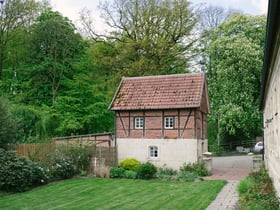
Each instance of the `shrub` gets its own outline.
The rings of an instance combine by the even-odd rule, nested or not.
[[[121,161],[119,165],[120,165],[120,167],[126,170],[135,171],[137,171],[137,169],[140,165],[140,162],[134,158],[128,158],[124,159],[123,161]]]
[[[90,164],[90,162],[92,154],[93,147],[82,147],[66,146],[64,147],[60,147],[53,152],[48,155],[43,161],[45,167],[49,168],[51,177],[53,180],[57,180],[70,178],[78,174],[87,174],[87,170]]]
[[[136,179],[137,177],[137,172],[129,170],[126,170],[124,173],[124,178],[131,179]]]
[[[201,162],[197,163],[187,163],[189,164],[184,163],[182,167],[180,167],[180,171],[183,172],[191,172],[195,173],[199,176],[206,176],[210,175],[210,174],[205,166],[205,162]]]
[[[137,177],[141,179],[150,179],[155,177],[157,170],[156,168],[152,163],[148,162],[147,163],[141,164],[140,165],[137,170]]]
[[[71,158],[71,157],[66,156],[63,154],[58,150],[54,151],[56,152],[50,154],[47,163],[47,167],[49,168],[50,174],[52,180],[58,180],[70,178],[79,173],[79,172],[75,167],[72,159]]]
[[[175,179],[176,180],[177,171],[170,168],[159,168],[157,172],[157,178],[164,180],[171,180]]]
[[[80,147],[74,146],[68,146],[64,147],[60,147],[59,149],[59,152],[63,154],[65,156],[70,158],[73,164],[75,169],[79,171],[84,171],[88,169],[93,152],[94,148],[93,146]]]
[[[49,180],[48,172],[37,163],[30,161],[23,157],[17,156],[16,152],[10,151],[6,151],[0,148],[0,189],[5,191],[9,191],[20,192],[28,190],[30,187],[37,186],[42,184],[46,184]]]
[[[117,167],[111,167],[110,170],[110,178],[123,178],[124,176],[125,170],[123,168]]]

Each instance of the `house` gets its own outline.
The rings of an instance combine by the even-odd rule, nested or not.
[[[277,193],[280,197],[280,131],[280,46],[280,0],[270,0],[268,7],[267,27],[266,38],[265,53],[263,70],[262,81],[261,98],[261,102],[260,107],[263,112],[264,142],[264,148],[265,153],[264,156],[265,164],[269,174],[273,181]]]
[[[203,153],[208,151],[207,131],[206,121],[209,110],[209,102],[205,74],[201,73],[193,73],[189,74],[183,74],[156,76],[135,77],[123,78],[110,105],[110,110],[115,111],[115,132],[116,144],[118,148],[118,160],[121,161],[126,158],[135,158],[142,162],[149,161],[159,167],[165,166],[171,168],[177,169],[185,163],[193,163],[201,160]]]

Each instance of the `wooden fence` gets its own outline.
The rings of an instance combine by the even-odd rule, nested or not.
[[[41,160],[45,157],[50,153],[55,151],[56,145],[53,143],[34,143],[32,144],[24,144],[10,145],[10,148],[16,151],[18,155],[27,157],[28,159],[33,160]]]
[[[258,140],[259,142],[259,139],[252,139],[252,140],[236,141],[229,142],[221,144],[221,147],[225,149],[223,150],[236,150],[237,147],[251,148],[255,145]]]
[[[91,147],[92,154],[91,155],[91,162],[89,168],[90,172],[96,173],[94,171],[98,170],[100,171],[103,167],[107,167],[107,171],[110,166],[117,166],[118,162],[117,157],[117,148],[113,146],[108,146],[108,141],[106,146],[102,146],[104,141],[103,142],[102,138],[99,145],[98,140],[94,140],[97,144],[90,145],[88,144],[84,144],[80,138],[79,144],[74,144],[73,138],[68,140],[63,139],[63,140],[52,141],[52,143],[46,143],[26,144],[10,145],[9,147],[17,152],[18,155],[27,157],[28,159],[33,160],[39,161],[44,159],[49,154],[53,152],[57,149],[63,148],[67,150],[67,147],[71,148],[76,147],[84,147],[88,146]],[[84,141],[88,141],[85,138]]]
[[[89,146],[90,145],[95,145],[99,146],[108,147],[114,146],[114,137],[113,133],[109,132],[105,133],[92,134],[82,135],[71,136],[61,137],[56,137],[51,140],[56,142],[56,144],[66,144],[64,143],[71,144],[75,144],[80,146],[85,145]]]

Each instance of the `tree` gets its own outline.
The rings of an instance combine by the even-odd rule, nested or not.
[[[16,122],[13,120],[12,115],[9,109],[9,106],[8,101],[1,97],[0,100],[0,147],[4,147],[6,143],[12,143],[16,142]]]
[[[209,94],[211,101],[211,114],[209,117],[209,123],[215,128],[218,141],[222,136],[227,140],[232,138],[239,139],[245,139],[254,138],[262,133],[261,118],[261,114],[258,109],[259,103],[259,96],[263,51],[265,31],[265,22],[266,18],[263,16],[256,17],[238,14],[235,14],[222,24],[214,31],[211,42],[206,49],[207,61],[207,76],[208,80]]]
[[[209,31],[218,27],[218,25],[219,25],[225,21],[233,14],[234,10],[231,9],[227,10],[226,10],[222,7],[209,5],[198,10],[199,15],[200,19],[199,23],[200,27],[200,29],[202,32]]]
[[[55,130],[56,135],[59,136],[105,132],[113,130],[113,125],[114,121],[113,115],[108,109],[112,94],[108,94],[116,89],[108,87],[109,84],[105,81],[110,78],[110,75],[103,75],[103,72],[98,73],[92,65],[92,58],[86,54],[80,58],[78,62],[73,65],[76,72],[72,79],[67,79],[63,80],[63,84],[64,88],[63,95],[57,96],[56,113],[59,123]]]
[[[8,44],[14,37],[17,34],[16,31],[21,28],[26,28],[30,26],[33,22],[38,14],[40,10],[40,4],[34,0],[2,0],[0,3],[0,80],[2,80],[2,73],[4,66],[4,62],[6,55],[5,51]]]
[[[197,16],[193,13],[187,0],[164,0],[160,1],[152,0],[115,0],[113,4],[105,3],[100,6],[107,24],[112,30],[110,34],[101,36],[94,33],[94,30],[88,29],[86,31],[91,32],[91,37],[95,36],[96,41],[104,40],[115,54],[114,64],[113,68],[123,76],[167,74],[181,72],[186,72],[189,65],[189,60],[191,56],[192,48],[195,41],[193,34],[194,27],[197,22]],[[85,27],[91,27],[92,25],[85,13],[82,19]]]
[[[61,81],[66,75],[71,76],[71,64],[74,60],[76,56],[80,54],[83,44],[81,36],[75,32],[75,27],[68,18],[64,17],[59,12],[54,12],[50,9],[47,9],[39,16],[32,28],[31,46],[33,67],[30,73],[36,75],[31,77],[37,88],[41,88],[45,91],[44,86],[49,86],[51,90],[51,104],[54,108],[56,100],[57,94],[61,84]],[[44,93],[48,95],[50,93]]]

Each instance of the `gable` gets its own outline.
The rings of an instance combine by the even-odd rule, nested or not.
[[[155,76],[137,77],[123,78],[110,106],[110,109],[115,111],[120,110],[136,110],[159,109],[166,109],[189,108],[199,108],[202,102],[203,94],[205,95],[207,110],[209,109],[208,99],[208,95],[205,91],[205,74],[201,73],[191,73],[189,74],[181,74],[169,75]]]

